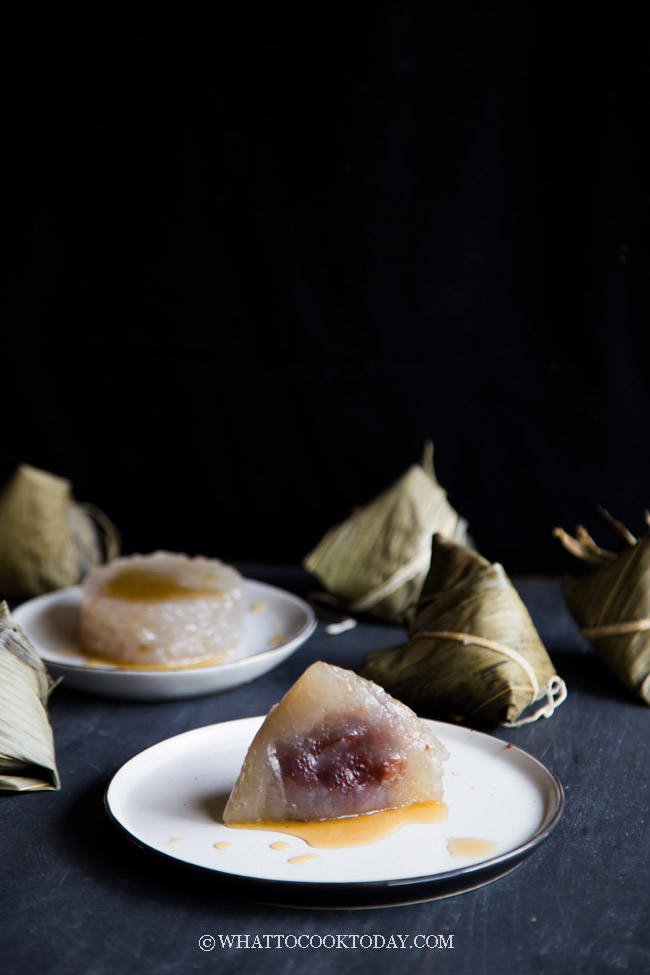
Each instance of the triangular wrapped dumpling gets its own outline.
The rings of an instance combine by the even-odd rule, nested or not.
[[[0,487],[0,594],[6,599],[21,599],[77,584],[90,569],[116,555],[120,547],[119,533],[104,513],[94,506],[77,502],[73,496],[71,481],[27,464],[20,464],[7,482]]]
[[[619,555],[600,548],[582,525],[578,527],[574,538],[558,527],[553,532],[571,553],[594,567],[586,576],[564,578],[562,589],[568,609],[603,661],[628,689],[650,704],[650,531],[637,540],[622,524],[600,509],[621,533],[628,545]],[[650,516],[646,514],[646,520],[650,526]]]
[[[421,464],[414,464],[393,484],[365,505],[354,510],[348,518],[331,528],[304,560],[304,566],[317,577],[328,593],[340,600],[343,608],[352,613],[364,613],[401,623],[417,600],[429,567],[431,535],[439,532],[465,545],[472,546],[467,530],[467,523],[448,502],[447,493],[437,480],[433,465],[433,444],[427,441]]]
[[[525,606],[501,565],[490,562],[477,553],[436,534],[432,540],[431,565],[418,605],[407,643],[375,650],[366,656],[361,672],[367,678],[375,681],[423,714],[440,716],[458,721],[469,720],[516,725],[543,715],[549,716],[566,695],[565,683],[559,678]],[[545,702],[532,715],[522,718],[522,713],[537,700]]]
[[[442,795],[442,763],[449,754],[424,722],[407,707],[389,696],[383,689],[348,670],[317,661],[307,669],[279,703],[272,708],[252,742],[224,812],[224,823],[238,823],[287,820],[313,821],[334,819],[408,805],[415,802],[441,801]]]

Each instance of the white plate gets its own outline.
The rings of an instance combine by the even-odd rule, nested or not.
[[[77,645],[81,587],[66,588],[37,597],[18,606],[11,613],[29,638],[51,674],[65,679],[65,686],[114,698],[141,700],[170,700],[202,696],[230,689],[253,680],[277,666],[307,640],[317,626],[315,616],[309,605],[295,595],[273,586],[252,580],[245,580],[244,598],[247,605],[244,624],[244,649],[241,657],[214,665],[164,670],[156,670],[92,664],[80,653],[70,649]]]
[[[444,773],[444,800],[449,809],[446,822],[409,826],[366,846],[331,849],[312,849],[303,840],[274,831],[233,829],[223,825],[220,817],[249,745],[263,718],[257,716],[200,728],[160,742],[131,759],[115,775],[107,788],[106,803],[110,815],[138,844],[178,861],[226,876],[232,892],[257,899],[304,906],[346,907],[409,902],[446,896],[478,887],[511,871],[548,836],[560,818],[564,802],[562,787],[554,775],[529,754],[496,738],[468,729],[433,721],[427,722],[451,753]],[[453,858],[447,847],[450,838],[492,840],[497,848],[488,855]],[[317,858],[295,864],[289,861],[311,851]],[[272,850],[271,843],[280,840],[290,843],[288,850]],[[226,848],[216,848],[217,843],[231,844]]]

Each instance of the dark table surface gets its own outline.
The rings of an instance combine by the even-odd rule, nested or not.
[[[508,971],[538,975],[650,972],[650,897],[648,805],[650,711],[620,686],[581,637],[564,606],[558,581],[541,579],[514,580],[568,689],[568,698],[552,717],[518,729],[491,728],[491,733],[532,753],[560,778],[566,793],[564,817],[547,841],[509,875],[473,891],[407,906],[350,910],[290,908],[235,898],[227,880],[138,848],[108,819],[102,799],[110,778],[123,763],[149,745],[188,730],[226,720],[266,713],[311,661],[318,659],[355,669],[369,649],[403,639],[400,628],[367,621],[337,637],[326,634],[323,623],[304,646],[269,674],[241,688],[204,698],[154,704],[103,699],[57,686],[49,706],[62,785],[60,792],[0,794],[0,969],[4,974],[121,975],[132,972],[181,975],[191,972],[269,972],[275,969],[390,973],[408,962],[409,971],[481,975]],[[246,567],[247,574],[303,595],[311,581],[299,570]],[[201,951],[199,938],[224,934],[284,936],[265,940],[269,948],[221,947]],[[414,945],[416,935],[443,935],[414,950],[360,946],[362,934]],[[300,934],[309,934],[313,947],[290,947]],[[317,947],[326,935],[334,935],[339,947]],[[383,944],[366,936],[362,944]]]

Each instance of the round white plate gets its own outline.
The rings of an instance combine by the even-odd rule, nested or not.
[[[232,892],[257,899],[304,906],[346,907],[409,902],[441,897],[478,887],[508,873],[545,840],[559,820],[563,807],[563,790],[556,777],[531,755],[496,738],[465,728],[432,721],[428,724],[451,753],[444,772],[444,799],[449,811],[445,822],[407,826],[393,834],[365,846],[314,850],[303,840],[274,831],[234,829],[223,826],[221,815],[250,743],[263,718],[255,717],[222,723],[190,731],[154,745],[128,761],[113,777],[105,794],[108,813],[137,843],[175,860],[226,876]],[[497,846],[488,854],[453,858],[448,847],[450,839],[490,840]],[[290,844],[287,850],[272,849],[272,843],[283,840]],[[296,863],[290,860],[310,852],[315,858]]]
[[[11,613],[26,634],[54,677],[63,677],[67,687],[115,698],[141,700],[170,700],[202,696],[230,689],[254,680],[278,665],[306,641],[316,627],[315,615],[307,603],[293,594],[261,582],[245,579],[244,597],[247,607],[244,623],[244,645],[241,657],[213,665],[162,670],[142,669],[107,664],[97,665],[72,648],[78,645],[78,631],[81,589],[77,586],[56,591],[32,599],[16,607]]]

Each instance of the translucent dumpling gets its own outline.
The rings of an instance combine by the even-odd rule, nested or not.
[[[252,742],[224,812],[224,823],[274,821],[290,819],[308,821],[333,819],[442,799],[442,763],[449,755],[424,721],[377,685],[348,670],[318,661],[308,668],[277,705],[272,708]]]

